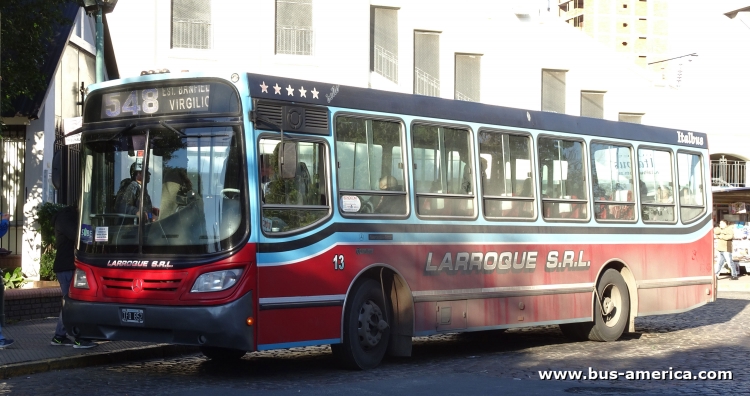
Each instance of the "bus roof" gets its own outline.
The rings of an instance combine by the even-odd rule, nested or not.
[[[269,99],[395,114],[434,118],[446,120],[479,123],[510,127],[559,132],[677,145],[707,149],[707,134],[652,126],[547,112],[521,109],[412,94],[408,94],[281,77],[248,73],[247,77],[251,97],[259,99]]]

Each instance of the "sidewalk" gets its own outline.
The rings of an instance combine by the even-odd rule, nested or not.
[[[750,291],[750,275],[746,274],[740,275],[738,280],[732,281],[728,273],[722,273],[719,278],[717,288],[719,293],[718,294],[719,298],[721,296],[720,292],[725,291],[734,291],[732,292],[741,291]]]
[[[4,336],[15,340],[14,344],[0,351],[0,378],[5,378],[28,374],[62,369],[83,367],[95,365],[172,356],[199,352],[197,348],[175,345],[125,341],[97,341],[98,346],[90,349],[76,349],[71,347],[50,345],[57,321],[56,318],[37,319],[8,324],[1,329]]]

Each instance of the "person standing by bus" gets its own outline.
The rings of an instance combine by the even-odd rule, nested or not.
[[[10,214],[4,214],[0,213],[0,238],[2,238],[7,232],[9,228],[9,222]],[[14,343],[14,339],[5,338],[2,333],[2,329],[0,326],[0,349],[4,349],[4,348],[9,346]]]
[[[78,212],[76,206],[68,206],[63,208],[53,217],[52,222],[54,227],[56,242],[56,254],[53,266],[53,270],[60,285],[63,298],[67,296],[75,269],[74,258],[74,250],[77,239]],[[72,346],[75,348],[91,348],[98,345],[90,341],[79,339],[71,340],[67,337],[65,328],[63,324],[62,311],[61,311],[55,331],[55,335],[49,344],[56,346]]]
[[[731,280],[738,280],[738,270],[735,265],[732,258],[732,241],[734,237],[734,232],[728,221],[721,219],[719,227],[714,229],[714,233],[717,240],[717,249],[719,253],[719,257],[715,273],[717,278],[726,260],[731,272]]]

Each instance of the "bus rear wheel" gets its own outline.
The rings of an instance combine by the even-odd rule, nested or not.
[[[246,351],[236,349],[217,347],[213,347],[203,346],[199,348],[203,354],[208,358],[212,360],[219,361],[233,361],[238,360],[243,357],[246,353]]]
[[[390,336],[390,331],[388,321],[392,316],[390,307],[384,299],[383,293],[379,283],[371,278],[361,282],[355,289],[345,308],[343,343],[332,345],[332,352],[341,362],[347,368],[363,370],[373,368],[379,365],[385,355]]]
[[[628,287],[620,273],[614,269],[607,269],[601,278],[597,287],[599,303],[596,303],[594,307],[594,324],[589,335],[589,339],[596,341],[616,341],[624,332],[629,318],[630,304]]]
[[[566,337],[577,340],[612,341],[618,340],[624,332],[629,318],[630,304],[628,287],[620,273],[614,269],[608,269],[603,274],[597,286],[597,293],[596,297],[599,301],[594,303],[594,322],[561,324],[560,329]]]

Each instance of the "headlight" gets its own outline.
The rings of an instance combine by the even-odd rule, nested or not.
[[[226,270],[206,273],[199,276],[192,287],[191,292],[201,293],[202,292],[215,292],[225,290],[237,283],[242,273],[242,269],[233,269],[231,270]]]
[[[84,289],[89,289],[89,286],[86,273],[82,270],[80,269],[76,269],[74,274],[73,285],[75,288]]]

